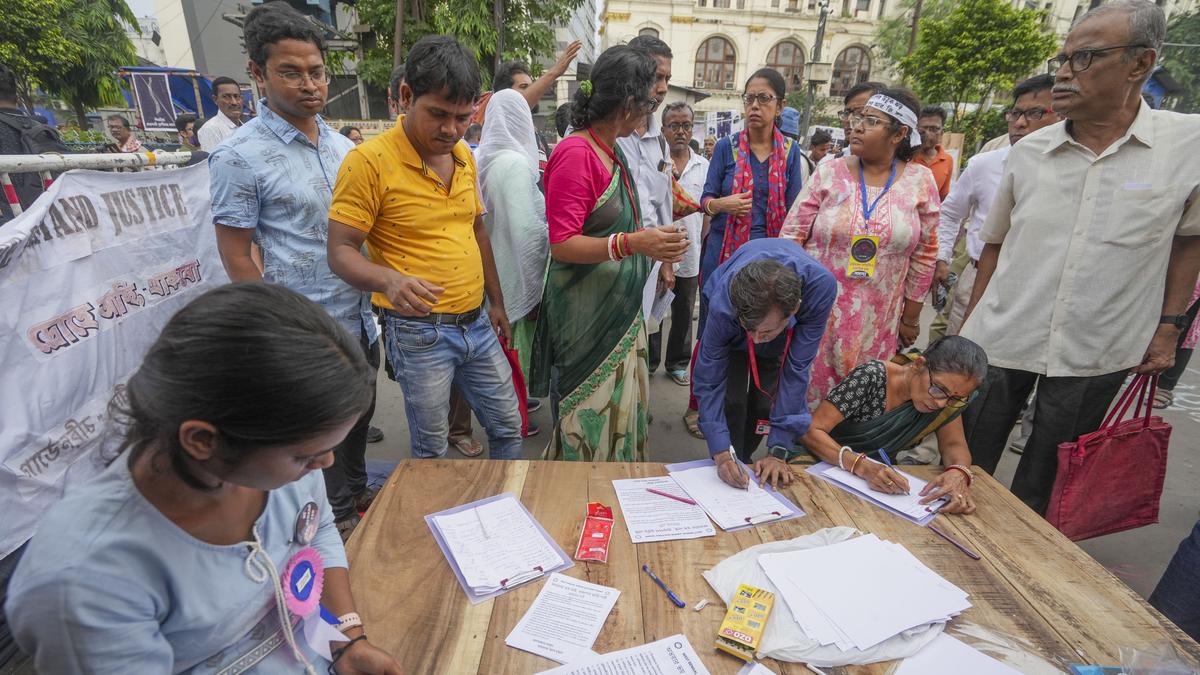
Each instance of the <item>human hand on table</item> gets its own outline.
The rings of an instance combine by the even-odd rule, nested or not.
[[[896,470],[876,461],[869,460],[864,462],[860,477],[867,481],[871,490],[888,494],[907,494],[909,490],[909,485],[906,477]]]
[[[732,458],[728,452],[721,452],[712,458],[717,466],[719,477],[726,483],[734,487],[741,489],[748,489],[749,485],[749,477],[746,472],[737,461]]]
[[[949,497],[949,501],[940,509],[940,513],[953,514],[971,514],[976,510],[976,506],[971,497],[970,485],[966,477],[960,470],[948,470],[929,482],[919,494],[923,497],[919,503],[927,505],[931,504],[943,497]]]
[[[769,484],[773,487],[777,488],[781,486],[785,487],[790,486],[794,479],[794,475],[787,463],[771,455],[767,455],[755,462],[753,466],[753,470],[757,477],[760,485]]]
[[[397,661],[390,655],[365,640],[361,640],[350,645],[340,659],[338,659],[333,669],[338,675],[403,675],[403,670]]]

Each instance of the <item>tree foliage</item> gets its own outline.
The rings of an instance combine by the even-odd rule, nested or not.
[[[1056,48],[1058,40],[1043,28],[1044,10],[1017,9],[1004,0],[960,0],[945,18],[921,20],[919,41],[913,53],[900,60],[901,69],[914,85],[924,102],[952,102],[956,115],[962,103],[985,101],[991,94],[1006,92],[1019,80],[1039,69]]]
[[[52,95],[62,98],[74,108],[81,126],[87,124],[83,116],[86,108],[121,103],[120,84],[114,72],[121,66],[132,65],[136,62],[136,52],[126,33],[125,24],[137,27],[137,20],[124,0],[5,0],[4,21],[0,22],[0,59],[11,67],[27,86],[40,86]]]
[[[404,33],[404,52],[419,39],[429,34],[451,34],[473,52],[479,62],[485,84],[490,84],[497,47],[503,37],[503,59],[522,59],[536,70],[539,59],[556,55],[552,25],[565,23],[573,11],[582,4],[582,0],[504,0],[503,34],[496,28],[493,0],[412,0],[405,14]],[[360,19],[374,30],[375,44],[368,49],[358,71],[369,82],[381,87],[387,86],[392,65],[395,0],[359,0],[358,7]]]
[[[1200,47],[1179,47],[1165,46],[1160,62],[1184,88],[1173,108],[1178,111],[1192,113],[1200,112]],[[1200,11],[1189,14],[1178,16],[1171,21],[1168,27],[1166,42],[1171,43],[1194,45],[1200,44]]]
[[[907,54],[911,32],[912,15],[915,11],[917,0],[901,0],[899,6],[901,11],[897,15],[881,20],[876,27],[874,51],[893,70],[898,69],[901,61]],[[943,19],[951,13],[955,4],[955,0],[922,0],[921,16],[918,25],[918,40],[922,40],[920,30],[927,21]]]

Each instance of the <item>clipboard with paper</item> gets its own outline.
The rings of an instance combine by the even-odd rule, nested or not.
[[[759,486],[748,468],[743,467],[751,476],[749,489],[735,488],[724,483],[717,474],[716,465],[711,459],[706,459],[666,465],[671,476],[684,491],[703,508],[710,518],[724,531],[736,531],[767,523],[801,517],[806,514],[796,505],[769,485]]]
[[[471,603],[476,604],[551,573],[571,568],[575,564],[512,493],[503,493],[495,496],[424,516],[434,538]]]

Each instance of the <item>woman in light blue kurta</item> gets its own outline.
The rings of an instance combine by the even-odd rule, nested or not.
[[[6,611],[16,639],[42,673],[276,673],[325,672],[330,662],[305,641],[299,620],[277,603],[278,577],[299,552],[312,546],[325,566],[320,604],[344,623],[326,641],[339,673],[401,673],[394,659],[362,638],[364,628],[356,624],[345,555],[319,471],[334,461],[331,452],[370,404],[375,378],[357,342],[316,304],[282,286],[255,283],[225,285],[196,298],[169,321],[112,409],[125,428],[121,452],[98,479],[77,489],[46,514],[10,581]]]

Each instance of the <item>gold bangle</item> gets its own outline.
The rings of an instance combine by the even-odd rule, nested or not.
[[[858,464],[865,456],[865,454],[858,454],[858,455],[853,463],[850,471],[852,475],[856,475],[855,471]]]

